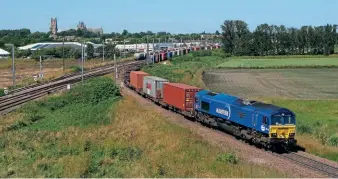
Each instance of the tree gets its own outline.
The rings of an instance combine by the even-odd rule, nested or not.
[[[87,50],[86,48],[87,54],[88,59],[90,59],[94,57],[94,46],[93,45],[89,43],[88,45],[87,43]]]
[[[124,29],[122,33],[122,36],[126,37],[127,36],[129,32],[125,29]]]
[[[220,35],[220,33],[217,29],[215,33],[216,35]]]
[[[235,46],[234,42],[235,38],[234,26],[233,21],[227,19],[221,27],[223,31],[222,35],[223,37],[222,39],[224,47],[223,45],[223,47],[225,52],[228,53],[233,54],[234,48],[235,50]]]
[[[250,32],[247,25],[244,21],[235,20],[235,21],[232,20],[228,21],[227,19],[221,27],[223,31],[222,36],[223,36],[223,40],[224,48],[225,52],[228,53],[236,55],[243,55],[248,53],[249,51],[249,43],[248,43],[250,35]]]

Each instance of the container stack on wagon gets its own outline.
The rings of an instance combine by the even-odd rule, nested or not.
[[[158,99],[162,99],[163,97],[163,87],[164,83],[168,83],[169,81],[166,79],[161,78],[154,76],[144,76],[143,81],[143,93],[151,97],[151,98]]]
[[[169,108],[175,111],[180,111],[180,112],[185,114],[186,116],[193,117],[194,106],[195,96],[196,93],[202,89],[200,88],[180,83],[165,83],[163,89],[163,102],[167,104]]]
[[[145,72],[141,71],[131,71],[130,74],[130,86],[136,90],[138,91],[142,91],[143,87],[143,80],[144,82],[143,78],[146,76],[149,76],[149,74]]]

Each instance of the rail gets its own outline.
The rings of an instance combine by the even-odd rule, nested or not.
[[[292,153],[277,154],[279,155],[275,154],[278,156],[294,162],[305,167],[318,171],[330,177],[338,178],[338,168],[327,164],[313,159],[312,158],[306,157],[294,152],[290,152]]]

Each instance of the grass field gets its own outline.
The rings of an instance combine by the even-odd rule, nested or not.
[[[187,177],[284,177],[288,176],[268,168],[247,163],[236,155],[236,151],[228,150],[224,151],[217,147],[211,145],[195,133],[170,122],[158,113],[137,103],[133,97],[119,98],[119,94],[111,80],[100,78],[87,83],[84,87],[80,86],[74,89],[69,93],[26,105],[23,109],[0,120],[0,177],[92,177]]]
[[[228,61],[221,64],[217,65],[218,68],[237,68],[241,67],[248,68],[276,68],[287,67],[291,68],[298,67],[319,67],[323,66],[332,67],[338,67],[338,57],[331,58],[327,57],[313,57],[311,58],[260,58],[256,59],[248,58],[249,59],[243,58],[232,58]]]
[[[233,56],[231,59],[226,59],[216,56],[207,56],[205,57],[200,57],[181,59],[182,57],[174,59],[169,65],[157,64],[152,67],[147,67],[143,69],[153,75],[162,77],[174,82],[180,82],[201,87],[205,89],[210,89],[214,91],[223,92],[234,95],[263,101],[289,108],[297,113],[297,138],[302,146],[304,146],[308,152],[333,160],[338,161],[338,116],[338,91],[338,69],[334,68],[330,69],[325,68],[307,69],[240,69],[216,69],[221,64],[234,63],[246,61]],[[329,57],[321,59],[321,63],[318,62],[317,55],[306,59],[301,57],[278,59],[276,56],[273,60],[249,59],[252,63],[248,66],[258,65],[268,67],[272,65],[281,65],[293,66],[301,63],[306,64],[315,63],[322,64],[338,63],[336,57]],[[203,69],[207,71],[202,75]]]

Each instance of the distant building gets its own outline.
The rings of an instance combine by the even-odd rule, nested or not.
[[[7,58],[10,54],[10,53],[0,48],[0,58]]]
[[[103,29],[101,28],[95,28],[97,29],[93,28],[88,28],[87,30],[94,33],[102,35],[103,33]]]
[[[87,31],[102,35],[103,34],[103,30],[101,26],[101,28],[87,28],[84,22],[82,21],[81,20],[77,26],[78,29],[81,30],[87,30]]]
[[[76,49],[81,49],[81,43],[77,42],[63,42],[65,43],[61,42],[46,42],[42,43],[37,43],[28,45],[21,47],[17,48],[20,50],[27,50],[36,51],[34,50],[53,48],[65,46],[63,47],[70,47]],[[89,44],[89,43],[93,45],[95,49],[102,46],[102,44],[96,44],[89,42],[86,43]]]
[[[77,26],[78,29],[81,30],[86,30],[86,26],[85,26],[84,22],[80,21],[78,25]]]
[[[201,35],[201,38],[204,39],[209,39],[218,38],[222,37],[222,35],[218,35],[212,34],[208,35],[210,34],[205,34]]]
[[[51,36],[56,37],[58,29],[57,24],[57,19],[55,18],[51,18],[51,22],[50,27]]]

